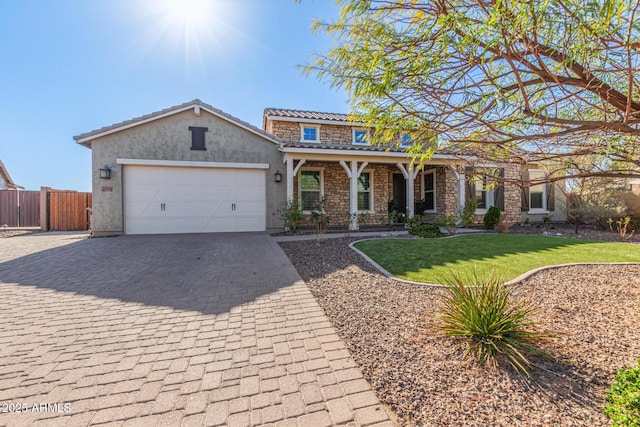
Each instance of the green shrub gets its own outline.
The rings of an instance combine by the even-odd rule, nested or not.
[[[410,234],[425,238],[430,238],[443,237],[444,235],[440,230],[438,226],[434,224],[418,224],[410,226],[409,231]]]
[[[457,230],[457,217],[450,215],[445,216],[438,216],[436,219],[436,223],[440,226],[445,228],[448,232],[451,235],[455,234]]]
[[[550,357],[536,346],[537,342],[550,335],[535,330],[538,324],[530,320],[534,311],[529,303],[522,301],[513,301],[511,294],[512,287],[504,285],[502,278],[492,273],[481,278],[476,270],[473,274],[461,275],[453,272],[445,283],[445,293],[442,297],[442,305],[438,327],[444,336],[459,338],[458,349],[464,349],[462,358],[473,358],[481,366],[488,363],[494,366],[503,358],[519,372],[528,374],[527,368],[530,364],[529,356],[535,354]]]
[[[461,213],[461,227],[469,227],[473,225],[475,212],[477,208],[477,198],[467,198]]]
[[[614,382],[607,392],[606,401],[604,408],[604,414],[610,418],[614,427],[640,427],[640,360],[637,368],[630,367],[620,370],[615,378]]]
[[[299,202],[290,199],[286,201],[283,207],[278,209],[281,219],[283,219],[284,223],[285,230],[293,234],[297,232],[298,227],[300,223],[305,217],[302,211],[299,206]]]
[[[330,222],[330,217],[326,215],[325,208],[326,200],[324,196],[322,196],[318,205],[317,209],[311,212],[310,217],[311,222],[314,224],[314,231],[318,240],[320,240],[325,233],[328,226]]]
[[[501,214],[500,209],[495,206],[490,206],[483,218],[485,228],[492,230],[495,229],[496,225],[500,222]]]

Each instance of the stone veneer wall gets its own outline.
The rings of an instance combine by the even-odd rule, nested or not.
[[[349,179],[344,170],[338,163],[309,161],[301,169],[323,169],[324,194],[326,201],[325,211],[331,219],[330,225],[335,226],[339,225],[346,226],[349,222]],[[374,164],[366,166],[365,171],[373,172],[373,183],[374,213],[360,215],[359,222],[363,225],[385,225],[388,218],[388,203],[393,197],[393,174],[401,173],[395,165]],[[425,214],[425,219],[429,222],[435,222],[437,216],[448,215],[457,216],[458,211],[457,190],[457,182],[451,169],[444,166],[425,167],[425,169],[436,169],[436,213]],[[422,174],[418,174],[414,185],[416,201],[422,199]],[[297,176],[294,180],[294,199],[299,199],[299,189]],[[310,225],[309,220],[304,223]]]
[[[267,120],[267,131],[277,136],[286,142],[301,142],[301,125],[304,124],[311,126],[320,126],[320,139],[319,143],[324,144],[338,144],[351,145],[353,141],[353,137],[352,130],[360,127],[356,126],[322,124],[307,124],[303,122],[293,122],[277,121]]]
[[[520,223],[522,219],[521,204],[521,191],[520,187],[514,184],[505,184],[504,201],[504,206],[505,210],[502,213],[502,221],[505,221],[511,224]],[[505,180],[517,180],[521,179],[521,174],[519,165],[511,164],[505,164],[497,166],[503,168]],[[479,225],[484,224],[484,214],[479,214],[474,216],[474,222]]]

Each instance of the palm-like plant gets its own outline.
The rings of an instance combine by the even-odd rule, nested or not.
[[[499,358],[503,358],[518,371],[529,375],[527,368],[531,365],[529,358],[532,354],[551,357],[537,346],[538,342],[551,336],[550,334],[537,330],[538,323],[531,320],[535,309],[526,301],[515,301],[512,296],[512,286],[505,285],[500,277],[494,274],[481,278],[475,270],[472,274],[461,275],[453,272],[445,285],[445,293],[442,297],[440,322],[437,326],[444,336],[461,338],[457,349],[463,349],[463,358],[474,358],[481,367],[488,363],[495,366]]]

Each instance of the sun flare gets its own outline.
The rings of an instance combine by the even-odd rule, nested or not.
[[[214,10],[215,0],[163,0],[163,13],[168,22],[177,29],[189,32],[200,31],[214,15]]]

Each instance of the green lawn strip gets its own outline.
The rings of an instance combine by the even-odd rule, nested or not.
[[[494,270],[503,276],[506,281],[513,279],[530,270],[545,266],[581,262],[640,262],[640,246],[624,243],[606,242],[535,235],[482,234],[484,235],[468,235],[452,238],[424,239],[383,239],[369,240],[355,243],[355,247],[362,251],[392,274],[399,278],[412,281],[430,283],[439,283],[453,271],[471,271],[475,268],[480,274]]]

